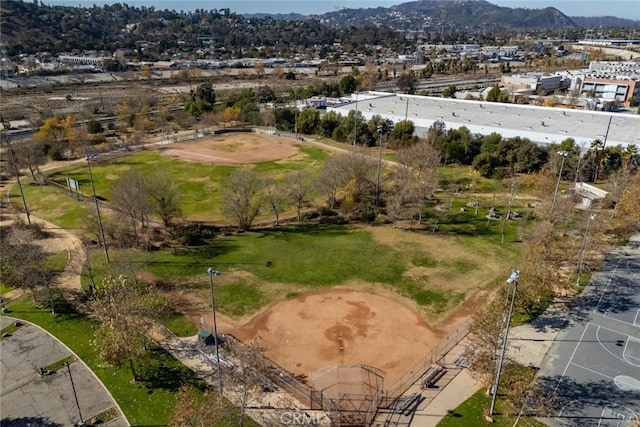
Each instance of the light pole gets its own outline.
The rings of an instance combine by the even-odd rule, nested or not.
[[[77,394],[72,376],[69,362],[65,362],[68,372],[76,404],[80,421],[80,425],[84,425],[84,421],[82,415],[78,399]]]
[[[108,264],[110,262],[107,243],[105,237],[103,225],[97,197],[91,169],[90,162],[96,155],[89,155],[85,157],[85,159],[87,164],[93,196],[95,203],[99,227],[99,231],[102,239],[103,248],[105,255],[105,257]]]
[[[383,126],[377,126],[378,135],[379,151],[378,155],[377,174],[376,180],[375,197],[374,203],[376,207],[379,201],[380,183],[381,167],[382,145]]]
[[[220,272],[215,270],[212,268],[208,268],[207,271],[209,275],[210,281],[210,289],[212,310],[213,326],[214,337],[215,353],[218,375],[218,390],[220,395],[222,395],[223,386],[219,353],[219,346],[218,339],[216,318],[215,301],[214,295],[213,276],[220,276]]]
[[[297,100],[297,94],[294,87],[294,130],[296,142],[298,139],[298,125],[297,121],[298,117]]]
[[[591,213],[589,216],[585,233],[582,246],[577,270],[578,274],[576,286],[579,286],[580,282],[582,266],[587,243],[587,240],[591,221],[596,219],[597,215],[595,213]]]
[[[518,270],[513,270],[511,275],[506,281],[508,285],[513,284],[513,290],[508,315],[505,322],[505,329],[502,346],[497,369],[495,382],[493,389],[491,405],[489,415],[491,417],[494,413],[495,403],[499,384],[502,367],[505,356],[511,317],[513,310],[520,271]]]
[[[21,183],[20,178],[20,173],[18,169],[14,155],[14,152],[7,135],[5,131],[4,135],[8,148],[9,155],[10,155],[16,177],[17,182],[21,196],[27,220],[28,225],[31,225],[30,214],[25,197]]]
[[[561,179],[563,168],[564,163],[569,153],[566,151],[558,151],[557,154],[562,157],[562,160],[555,189],[553,198],[552,205],[549,218],[551,222],[553,218],[553,213],[555,205]]]
[[[358,109],[358,93],[356,90],[355,95],[355,104],[354,123],[354,139],[353,143],[354,147],[355,148],[357,144],[357,129]]]

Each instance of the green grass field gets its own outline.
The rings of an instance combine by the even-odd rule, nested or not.
[[[81,276],[85,291],[108,275],[132,274],[155,283],[161,289],[194,293],[200,301],[208,302],[209,282],[206,269],[212,266],[223,273],[215,279],[217,309],[233,318],[247,318],[269,304],[312,290],[339,286],[386,294],[392,291],[414,306],[426,320],[435,323],[478,291],[492,288],[520,260],[520,221],[507,221],[502,244],[501,221],[488,221],[485,216],[491,203],[503,212],[506,201],[492,193],[504,191],[500,183],[475,176],[469,168],[445,167],[438,171],[442,191],[437,193],[441,210],[431,206],[425,213],[422,224],[410,230],[370,225],[293,226],[259,229],[231,235],[219,235],[200,246],[160,249],[149,251],[110,248],[111,263],[106,264],[102,250],[94,245],[89,248],[89,260]],[[138,361],[145,367],[145,380],[131,385],[129,371],[123,368],[113,372],[101,365],[91,341],[96,324],[66,308],[58,316],[36,308],[27,300],[12,302],[13,315],[43,326],[72,348],[98,375],[121,405],[133,425],[154,425],[166,423],[173,406],[178,377],[199,384],[184,367],[160,350],[155,350],[153,358]],[[148,172],[161,170],[173,177],[181,191],[185,220],[223,224],[232,222],[223,217],[220,185],[237,167],[188,163],[150,151],[144,151],[106,163],[91,164],[97,195],[108,202],[112,183],[129,169]],[[95,226],[90,219],[96,208],[89,200],[79,201],[64,192],[49,186],[25,185],[25,193],[31,212],[79,235],[95,235]],[[300,153],[289,160],[257,163],[251,167],[262,176],[279,178],[292,171],[305,170],[314,175],[329,154],[323,149],[299,144]],[[63,184],[67,176],[78,180],[83,193],[89,195],[91,191],[87,167],[83,164],[53,173],[52,178]],[[193,335],[196,328],[175,310],[162,323],[179,336]],[[465,204],[476,199],[475,192],[485,195],[477,214]],[[63,254],[56,254],[49,261],[56,272],[62,267]],[[12,189],[12,204],[20,205],[17,188]],[[160,371],[167,371],[170,378],[158,381]],[[524,210],[524,202],[519,201],[513,206],[516,211]],[[267,211],[258,221],[272,220]],[[453,196],[456,187],[467,190]]]
[[[505,230],[505,244],[501,244],[501,221],[486,221],[487,201],[482,201],[483,205],[476,216],[474,209],[461,210],[474,197],[470,194],[453,196],[442,193],[438,197],[447,210],[429,209],[423,217],[423,231],[391,231],[391,242],[376,241],[372,227],[335,226],[287,227],[259,230],[236,235],[216,238],[208,245],[150,252],[110,250],[114,263],[106,266],[99,251],[90,251],[89,267],[83,273],[83,286],[88,290],[91,283],[100,283],[106,274],[131,274],[132,270],[147,271],[160,282],[174,285],[178,280],[184,288],[204,292],[206,288],[206,268],[212,264],[226,275],[219,280],[220,310],[231,316],[246,316],[287,295],[313,289],[341,286],[365,285],[370,291],[382,286],[414,301],[428,319],[434,321],[478,290],[491,284],[491,278],[509,269],[519,252],[517,241],[518,223],[510,220]],[[127,170],[147,172],[161,170],[174,177],[181,190],[185,218],[191,221],[207,221],[224,222],[221,206],[220,186],[233,170],[234,166],[219,166],[185,162],[150,151],[144,151],[106,163],[92,164],[92,170],[97,194],[108,201],[112,183]],[[26,185],[25,189],[32,213],[87,237],[93,224],[87,218],[93,215],[93,204],[78,201],[63,191],[44,186]],[[264,176],[280,177],[285,173],[303,169],[313,172],[328,155],[325,150],[300,144],[300,154],[287,161],[262,162],[252,166]],[[68,176],[79,181],[81,192],[90,194],[90,186],[87,168],[80,164],[69,170],[56,172],[52,177],[62,184]],[[441,180],[460,186],[472,181],[470,168],[447,167],[440,170]],[[491,188],[491,180],[473,178],[482,191]],[[507,201],[494,199],[490,200],[499,207]],[[186,331],[183,324],[175,329]]]

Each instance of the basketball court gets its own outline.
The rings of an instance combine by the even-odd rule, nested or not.
[[[555,397],[556,416],[544,420],[553,426],[635,426],[640,417],[640,251],[637,240],[628,245],[607,254],[603,271],[595,274],[577,304],[569,313],[572,325],[560,335],[550,350],[540,372],[540,376],[547,389],[545,395]]]

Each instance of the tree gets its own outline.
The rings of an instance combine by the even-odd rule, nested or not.
[[[640,222],[640,173],[636,172],[630,180],[618,203],[616,205],[614,212],[614,217],[620,222],[620,227],[623,231],[634,232],[638,230]]]
[[[63,153],[64,149],[63,144],[63,140],[65,136],[65,122],[58,117],[52,117],[45,120],[39,131],[35,133],[33,138],[37,141],[42,143],[46,146],[47,155],[54,160],[59,160],[63,159]]]
[[[138,241],[137,224],[139,220],[143,228],[151,210],[149,200],[148,181],[146,176],[142,173],[138,171],[132,170],[125,173],[113,183],[111,190],[111,200],[114,205],[129,217],[136,245]]]
[[[413,122],[409,120],[404,120],[396,123],[390,133],[389,138],[393,141],[394,145],[402,147],[410,145],[417,141],[417,136],[414,136],[415,127]]]
[[[89,120],[87,123],[87,132],[91,134],[97,134],[103,132],[104,129],[102,125],[99,121],[93,120]]]
[[[223,185],[223,202],[225,214],[229,215],[235,218],[239,227],[244,230],[248,230],[261,209],[260,208],[264,183],[256,173],[248,169],[238,169],[232,173]]]
[[[497,363],[498,351],[501,346],[503,338],[504,325],[505,314],[507,299],[505,288],[501,289],[495,300],[479,308],[473,315],[469,329],[470,334],[468,339],[469,345],[466,351],[466,356],[472,368],[470,372],[480,380],[484,385],[488,385],[492,383]]]
[[[94,313],[101,321],[95,335],[95,344],[103,361],[113,366],[119,367],[123,363],[128,362],[134,382],[138,380],[133,357],[143,354],[147,348],[145,335],[164,311],[166,302],[159,297],[148,284],[143,282],[135,283],[130,283],[126,277],[122,276],[115,278],[109,276],[105,278],[103,282],[96,287],[91,304]]]
[[[396,83],[400,91],[407,94],[415,94],[417,79],[413,71],[408,71],[410,72],[404,73],[397,77]]]
[[[339,84],[340,92],[343,94],[350,94],[356,91],[357,83],[355,77],[351,75],[346,75],[340,80]]]
[[[52,273],[44,267],[46,255],[41,246],[37,245],[33,241],[43,237],[39,227],[18,222],[10,228],[4,227],[0,228],[0,272],[0,283],[12,287],[26,289],[30,292],[34,302],[42,299],[37,291],[44,287],[53,312],[55,312],[53,296],[49,285]]]
[[[146,180],[146,187],[150,201],[150,210],[160,217],[165,227],[169,227],[174,219],[181,215],[181,202],[180,191],[172,178],[167,174],[159,171],[150,175]]]
[[[500,89],[498,86],[495,86],[488,92],[486,100],[489,102],[498,102],[503,103],[508,102],[508,94]]]
[[[429,199],[436,188],[438,183],[437,174],[437,166],[440,162],[440,152],[434,144],[423,140],[410,147],[403,149],[398,152],[398,162],[405,166],[408,170],[403,173],[400,170],[397,175],[398,182],[396,183],[396,187],[403,187],[400,193],[403,197],[396,201],[399,208],[403,206],[410,206],[412,221],[415,216],[418,216],[418,221],[421,222],[425,202]]]
[[[457,89],[456,85],[448,85],[442,92],[442,97],[447,98],[455,98],[455,94],[457,90]]]
[[[318,190],[326,196],[327,202],[330,209],[336,208],[338,191],[344,183],[344,179],[341,174],[340,161],[340,155],[337,156],[329,157],[324,163],[315,184]]]
[[[298,115],[297,124],[299,132],[306,134],[314,134],[319,125],[320,121],[320,113],[317,109],[313,108],[308,108],[301,111]]]
[[[206,81],[197,86],[195,90],[190,90],[190,100],[185,107],[185,110],[190,114],[194,116],[198,116],[206,112],[212,111],[216,100],[216,95],[214,90],[210,81]]]
[[[202,392],[191,385],[186,384],[181,386],[176,396],[176,404],[169,423],[169,427],[206,427],[214,425],[221,425],[228,421],[227,419],[233,411],[233,407],[218,394],[208,389]]]
[[[332,137],[335,130],[340,124],[342,120],[342,116],[333,111],[324,114],[320,120],[319,130],[321,135],[327,137]]]
[[[302,210],[312,187],[309,173],[306,171],[299,171],[286,175],[284,181],[284,187],[286,195],[288,198],[296,208],[298,221],[300,223],[302,218],[301,215]]]
[[[36,140],[22,140],[8,148],[14,151],[14,156],[17,166],[18,171],[24,167],[28,168],[32,178],[35,182],[39,181],[38,177],[42,176],[39,166],[46,164],[46,155],[44,145],[40,142]],[[9,156],[9,160],[11,161],[11,156]]]
[[[271,179],[265,180],[264,189],[264,193],[266,202],[274,213],[276,226],[280,226],[280,215],[282,211],[286,208],[287,204],[287,197],[284,189],[282,185]]]

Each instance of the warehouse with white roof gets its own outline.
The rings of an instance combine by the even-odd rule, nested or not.
[[[607,146],[640,144],[640,115],[636,114],[578,110],[570,109],[452,99],[380,92],[362,92],[353,95],[351,101],[335,106],[327,106],[327,112],[332,111],[345,116],[352,110],[360,111],[365,119],[369,120],[375,115],[379,115],[396,123],[405,120],[413,121],[418,136],[423,137],[436,120],[443,122],[447,129],[466,127],[473,133],[487,135],[495,132],[500,134],[505,138],[522,137],[541,144],[559,143],[568,138],[573,138],[578,146],[587,150],[593,140],[598,139],[605,142]]]

